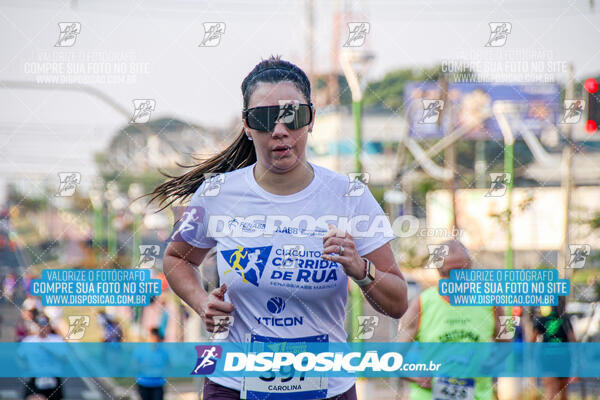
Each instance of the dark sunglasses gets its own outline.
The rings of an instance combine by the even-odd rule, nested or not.
[[[297,104],[289,103],[282,106],[268,106],[251,108],[243,111],[243,116],[246,121],[249,128],[264,132],[272,132],[279,121],[285,124],[288,129],[293,130],[308,126],[312,121],[312,103],[308,104]]]

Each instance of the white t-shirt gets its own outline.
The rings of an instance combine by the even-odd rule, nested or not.
[[[389,220],[367,187],[358,181],[310,163],[314,171],[314,178],[306,188],[291,195],[276,195],[268,192],[259,186],[254,177],[254,165],[216,176],[202,184],[192,197],[183,219],[178,231],[186,242],[200,248],[217,247],[217,263],[220,282],[228,285],[224,300],[234,305],[233,322],[225,342],[245,342],[248,334],[289,339],[322,335],[327,335],[328,342],[345,342],[347,337],[344,326],[346,301],[348,296],[348,278],[341,265],[321,258],[323,247],[323,235],[328,231],[328,222],[353,234],[359,255],[363,256],[379,248],[394,238]],[[328,379],[328,397],[343,393],[353,385],[354,378],[333,377]],[[240,390],[242,378],[210,377],[214,382],[233,389]]]

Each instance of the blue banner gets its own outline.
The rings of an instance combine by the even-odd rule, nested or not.
[[[470,126],[485,109],[491,109],[493,103],[499,100],[517,103],[519,117],[532,132],[539,135],[546,126],[557,123],[562,107],[560,103],[560,87],[556,84],[533,83],[529,84],[460,83],[449,83],[446,101],[442,101],[442,87],[436,82],[412,82],[405,85],[404,102],[410,124],[410,135],[417,140],[438,139],[444,136],[448,131],[463,126]],[[462,138],[473,139],[495,139],[502,140],[503,136],[496,119],[492,117],[477,125]],[[516,129],[513,134],[518,137],[522,134]]]
[[[47,343],[0,343],[0,377],[37,377],[48,376],[71,377],[186,377],[194,375],[221,376],[257,376],[279,374],[301,373],[305,376],[340,376],[375,377],[430,376],[464,378],[475,377],[529,377],[560,376],[592,377],[600,375],[600,343],[342,343],[311,343],[307,346],[301,346],[296,342],[290,342],[288,347],[285,342],[261,343],[256,347],[250,343]]]
[[[41,296],[43,306],[142,306],[149,305],[152,296],[157,296],[161,294],[161,281],[157,279],[151,279],[150,269],[46,269],[42,271],[41,279],[33,279],[31,283],[31,295]]]
[[[450,272],[450,279],[440,279],[437,287],[441,296],[449,296],[451,305],[462,306],[546,306],[558,305],[558,296],[568,296],[570,292],[570,282],[566,279],[559,279],[557,269],[534,270],[518,269],[505,270],[495,269],[455,269]]]

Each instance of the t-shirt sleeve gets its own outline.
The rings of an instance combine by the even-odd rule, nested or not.
[[[208,225],[210,217],[211,202],[209,197],[202,195],[206,180],[200,186],[193,195],[189,205],[188,205],[179,221],[176,225],[172,240],[182,240],[195,247],[202,248],[211,248],[217,245],[217,241],[208,234]],[[176,238],[178,234],[181,238]]]
[[[355,242],[358,254],[363,256],[379,248],[395,238],[389,219],[379,204],[370,191],[367,186],[362,195],[357,197],[357,202],[354,209],[353,217],[357,219],[357,223],[350,224],[350,230]]]

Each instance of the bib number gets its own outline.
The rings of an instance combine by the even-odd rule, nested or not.
[[[36,388],[44,390],[47,389],[52,389],[57,387],[58,385],[56,378],[50,377],[38,377],[36,378],[35,379],[35,383]]]
[[[475,387],[474,384],[474,379],[444,378],[434,378],[433,385],[433,400],[473,400]]]
[[[327,397],[328,382],[326,377],[311,377],[305,376],[305,372],[296,371],[292,366],[283,366],[278,372],[270,371],[259,377],[243,377],[242,382],[242,386],[241,397],[248,400],[272,400],[281,399],[304,400],[321,399]],[[251,343],[260,342],[275,344],[285,342],[328,342],[328,335],[323,335],[300,338],[288,339],[274,338],[255,335],[251,335],[250,340]]]

